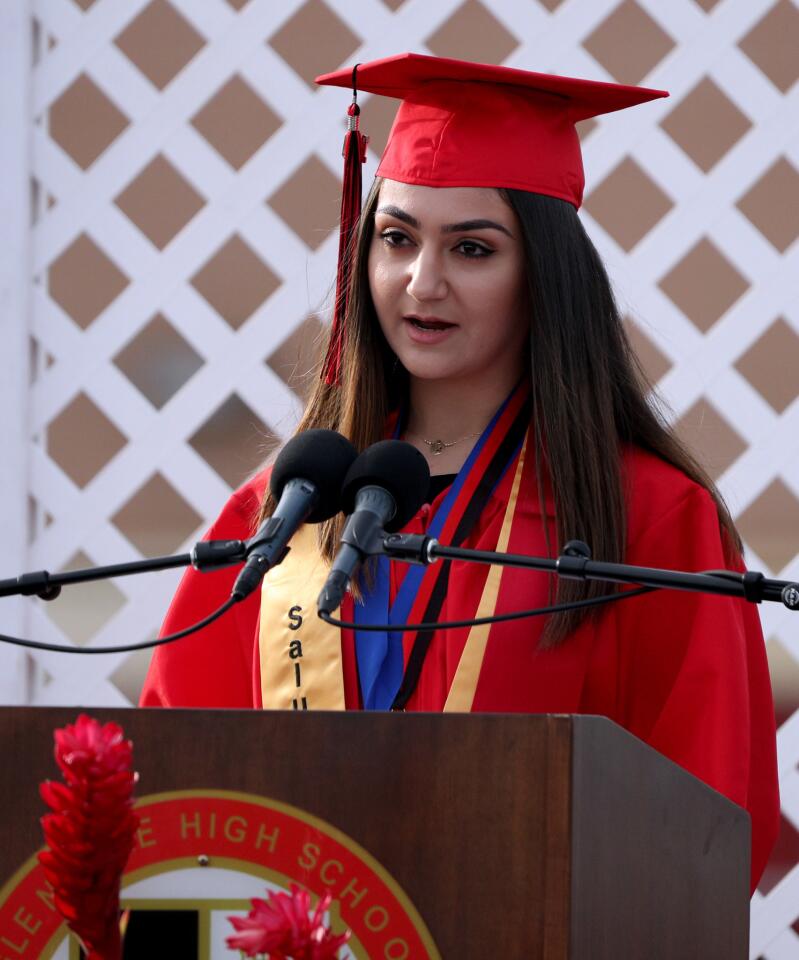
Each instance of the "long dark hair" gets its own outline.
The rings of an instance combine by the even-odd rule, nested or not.
[[[516,214],[523,238],[531,319],[530,358],[532,401],[531,439],[535,442],[538,495],[542,505],[547,484],[554,494],[557,544],[547,543],[551,556],[571,538],[589,543],[594,557],[609,562],[623,562],[626,538],[626,499],[623,487],[620,444],[629,443],[650,451],[708,490],[714,499],[727,548],[741,551],[741,542],[729,512],[710,478],[669,428],[630,344],[603,265],[572,204],[555,198],[513,190],[499,191]],[[407,376],[382,335],[370,295],[367,265],[380,183],[376,180],[363,208],[356,246],[340,387],[330,387],[318,378],[297,431],[317,427],[339,430],[361,450],[383,438],[387,416],[407,390]],[[616,588],[609,584],[559,579],[552,598],[560,603],[608,594]],[[543,644],[558,643],[591,613],[577,610],[550,617],[543,634]],[[334,555],[344,522],[341,515],[320,526],[320,550],[327,559]],[[268,494],[262,508],[262,517],[273,509],[274,502]]]

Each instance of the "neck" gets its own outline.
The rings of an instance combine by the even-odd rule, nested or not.
[[[503,385],[501,389],[488,392],[475,389],[467,383],[454,384],[437,381],[414,380],[410,384],[409,411],[407,429],[428,439],[439,439],[450,442],[468,434],[481,433],[509,392]]]
[[[434,474],[457,472],[460,468],[477,440],[513,387],[501,381],[499,384],[482,384],[479,389],[469,382],[434,381],[411,378],[409,389],[409,411],[405,437],[426,456]],[[437,456],[433,455],[429,446],[424,441],[439,440],[446,444],[454,443]]]

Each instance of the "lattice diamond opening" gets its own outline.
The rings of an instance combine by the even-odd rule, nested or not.
[[[191,123],[206,140],[234,169],[239,170],[266,142],[282,126],[282,120],[261,98],[245,80],[237,74],[220,87],[192,118]]]
[[[790,325],[782,318],[778,318],[766,331],[736,362],[735,367],[778,413],[782,413],[799,395],[799,337]]]
[[[138,489],[110,519],[113,524],[145,557],[171,554],[193,534],[198,532],[198,528],[203,519],[160,472],[156,473]]]
[[[738,43],[739,47],[782,93],[786,93],[799,78],[799,10],[791,0],[779,0]]]
[[[268,204],[313,251],[320,246],[338,224],[340,209],[341,183],[316,156],[312,156],[302,164],[278,190],[269,197]]]
[[[86,646],[97,633],[125,606],[126,598],[111,580],[101,580],[82,584],[72,585],[63,589],[60,596],[55,600],[42,603],[42,607],[49,617],[76,646]],[[83,551],[77,551],[59,571],[64,572],[93,567],[96,563]]]
[[[333,70],[347,59],[361,45],[361,38],[322,0],[308,0],[268,40],[269,46],[314,90],[319,89],[314,82],[314,77]],[[308,38],[314,38],[311,44]]]
[[[785,157],[780,157],[757,181],[736,204],[739,209],[780,253],[784,253],[799,235],[799,173]]]
[[[127,443],[127,438],[86,394],[81,392],[48,424],[46,432],[46,444],[47,454],[78,487],[83,488],[108,464]]]
[[[264,362],[303,400],[308,396],[318,373],[318,363],[327,331],[317,316],[312,315],[296,328]]]
[[[115,39],[115,44],[158,90],[163,90],[205,45],[205,40],[185,17],[167,0],[152,0]]]
[[[53,300],[64,310],[79,327],[86,329],[119,295],[129,284],[129,278],[87,234],[83,233],[70,244],[51,264],[48,271],[48,291]]]
[[[163,250],[205,205],[205,200],[179,171],[160,153],[141,171],[115,199],[116,204],[159,250]]]
[[[43,184],[37,177],[30,176],[31,223],[34,225],[38,224],[47,213],[57,206],[58,200]]]
[[[678,435],[691,450],[713,479],[717,480],[747,449],[746,442],[723,415],[707,398],[703,397],[684,413],[675,426]]]
[[[799,662],[777,637],[772,636],[768,640],[766,648],[772,685],[777,723],[780,724],[790,717],[799,706]]]
[[[55,360],[48,352],[43,350],[41,343],[35,337],[31,336],[28,339],[29,348],[28,353],[28,377],[30,385],[34,384],[39,378],[42,371],[42,358],[44,358],[44,366],[47,370],[54,365]]]
[[[608,17],[604,18],[584,41],[583,46],[608,72],[618,83],[637,84],[675,47],[675,42],[646,11],[633,0],[625,0]]]
[[[701,331],[706,332],[718,321],[749,288],[749,283],[720,251],[710,239],[705,236],[660,280],[658,285],[675,304]]]
[[[799,540],[799,500],[781,479],[777,477],[737,519],[738,526],[744,538],[757,552],[776,574],[796,555],[796,545]]]
[[[280,286],[280,281],[270,269],[244,241],[239,235],[233,235],[190,280],[192,285],[233,329],[238,329],[252,314]]]
[[[627,157],[586,197],[585,208],[625,251],[629,251],[649,233],[674,206],[673,201],[631,157]]]
[[[660,349],[653,340],[645,331],[642,326],[631,318],[627,317],[625,321],[625,328],[632,347],[636,355],[646,377],[650,384],[655,385],[673,366],[672,361]]]
[[[425,43],[434,55],[443,57],[500,64],[520,45],[517,37],[505,28],[479,0],[465,0],[455,11],[436,31],[426,38]]]
[[[203,365],[203,359],[162,314],[158,313],[147,324],[114,358],[115,365],[157,409],[161,409]]]
[[[29,543],[32,543],[36,536],[43,530],[45,530],[52,525],[54,518],[42,505],[35,497],[29,495],[27,505],[29,539]]]
[[[279,439],[255,412],[235,393],[227,398],[187,441],[232,488],[237,487],[264,462],[266,458],[279,442]]]
[[[783,879],[799,860],[799,833],[784,815],[780,817],[779,833],[775,847],[772,853],[758,888],[761,893],[767,894]]]
[[[710,77],[704,77],[676,106],[661,122],[661,126],[691,159],[707,174],[748,131],[752,125],[749,119]]]
[[[89,76],[83,73],[52,103],[48,115],[49,135],[72,159],[82,170],[87,170],[95,161],[129,125],[129,119],[94,82]]]
[[[108,679],[126,698],[131,704],[137,705],[150,662],[152,658],[153,650],[145,649],[136,652],[125,658],[121,664],[109,675]]]

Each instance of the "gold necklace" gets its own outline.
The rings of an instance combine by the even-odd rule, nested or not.
[[[440,439],[429,440],[415,433],[410,435],[422,440],[430,449],[431,455],[436,456],[440,455],[444,450],[466,440],[479,437],[482,433],[477,433],[466,436],[450,442],[445,442]]]

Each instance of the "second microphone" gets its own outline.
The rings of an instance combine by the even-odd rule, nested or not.
[[[350,514],[341,537],[340,547],[318,601],[319,614],[330,614],[339,607],[352,578],[359,565],[370,556],[381,552],[384,533],[398,530],[405,526],[423,504],[428,493],[430,477],[428,465],[422,453],[409,443],[397,440],[385,440],[371,446],[358,457],[347,472],[342,489],[342,507],[345,513]]]

